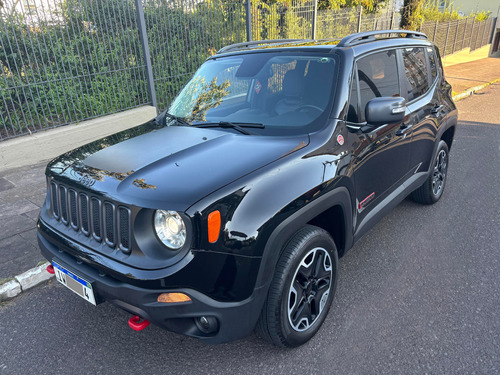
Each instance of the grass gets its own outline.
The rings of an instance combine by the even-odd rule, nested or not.
[[[0,286],[12,280],[14,280],[14,278],[12,277],[7,277],[9,278],[4,278],[0,279]]]

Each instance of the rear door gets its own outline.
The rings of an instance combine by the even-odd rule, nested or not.
[[[442,114],[443,107],[439,103],[439,93],[436,88],[437,74],[435,56],[432,55],[431,62],[427,47],[409,47],[401,50],[404,69],[405,74],[402,81],[403,95],[407,100],[407,112],[409,116],[405,122],[405,126],[412,131],[412,140],[410,162],[410,167],[413,173],[428,171],[428,169],[434,146],[439,122],[439,118]]]

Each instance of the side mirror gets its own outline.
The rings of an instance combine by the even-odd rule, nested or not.
[[[389,123],[396,123],[404,120],[406,109],[406,99],[402,97],[377,97],[368,102],[365,109],[365,116],[368,126],[378,126]]]

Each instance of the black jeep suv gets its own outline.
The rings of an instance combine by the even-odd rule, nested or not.
[[[457,121],[457,111],[451,97],[451,88],[444,76],[437,48],[421,33],[399,30],[353,34],[341,40],[279,40],[242,43],[225,47],[203,64],[166,110],[150,122],[99,140],[55,158],[47,167],[47,197],[38,221],[38,239],[43,254],[51,263],[47,271],[56,273],[56,279],[93,304],[108,301],[134,314],[128,324],[138,331],[151,322],[169,330],[215,343],[239,339],[256,328],[258,334],[276,345],[299,346],[311,338],[323,323],[335,294],[339,258],[384,215],[408,195],[425,204],[433,204],[442,196],[447,174],[448,157]]]

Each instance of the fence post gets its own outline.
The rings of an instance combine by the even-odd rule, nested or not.
[[[464,31],[463,37],[462,40],[461,49],[462,51],[464,47],[465,37],[467,29],[468,22],[468,18],[466,18],[466,21]]]
[[[251,0],[247,0],[246,3],[246,25],[247,41],[252,41],[252,35],[251,16]]]
[[[358,33],[361,32],[361,25],[362,11],[362,7],[360,4],[359,9],[358,20],[357,31]]]
[[[446,36],[444,46],[443,56],[446,56],[446,49],[448,40],[450,25],[450,21],[448,21],[448,24]]]
[[[486,30],[486,25],[487,21],[483,21],[483,31],[480,43],[480,47],[481,47],[486,44],[482,44],[484,43],[484,38]]]
[[[455,50],[459,28],[460,20],[457,20],[457,24],[456,26],[454,42],[453,43],[452,54],[454,54]]]
[[[140,39],[142,47],[144,57],[144,61],[146,66],[146,75],[148,87],[149,96],[151,101],[151,105],[155,107],[158,113],[158,109],[156,95],[154,80],[153,76],[151,60],[147,35],[145,24],[144,12],[142,5],[142,0],[135,0],[137,21],[138,25]]]
[[[314,40],[316,39],[317,23],[317,0],[314,0],[313,2],[314,10],[313,8],[312,21],[312,39]]]
[[[469,47],[471,51],[472,49],[472,38],[474,30],[475,22],[475,17],[474,15],[472,25],[471,32],[469,40]]]
[[[437,31],[438,27],[438,20],[436,20],[435,25],[435,27],[433,37],[432,42],[435,42],[436,40]]]
[[[394,27],[395,13],[393,10],[392,12],[390,24],[390,29],[394,29]]]

